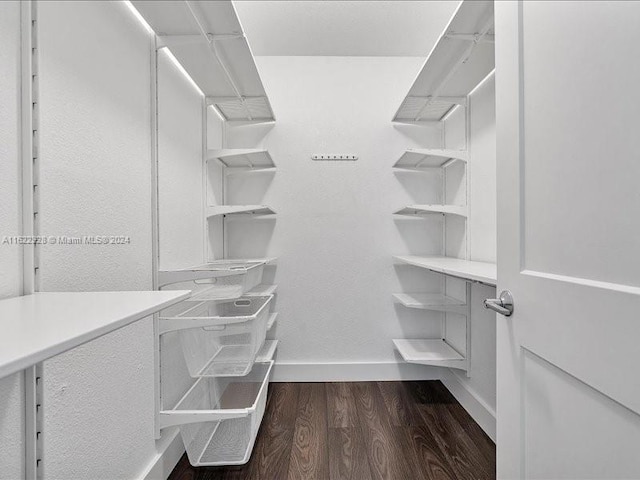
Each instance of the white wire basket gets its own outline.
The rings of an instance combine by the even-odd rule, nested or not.
[[[229,376],[244,376],[250,371],[257,354],[265,340],[269,316],[270,304],[274,295],[266,296],[248,296],[230,301],[183,302],[184,311],[177,313],[163,311],[160,316],[160,333],[179,331],[183,353],[191,377]],[[184,305],[194,305],[185,309]]]
[[[180,425],[180,431],[190,463],[195,466],[238,465],[245,464],[250,458],[257,434],[265,411],[270,374],[274,361],[263,363],[256,363],[250,373],[243,377],[200,378],[179,402],[173,410],[162,412],[169,415],[188,413],[190,418],[189,423]],[[198,422],[198,416],[204,419],[219,418],[221,420]]]

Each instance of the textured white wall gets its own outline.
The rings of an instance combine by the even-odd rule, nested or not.
[[[0,237],[19,234],[21,226],[20,211],[20,170],[19,151],[20,63],[20,2],[0,2],[0,177]],[[24,434],[23,375],[20,373],[0,380],[0,478],[13,479],[23,476],[24,448]],[[21,274],[22,264],[20,247],[0,244],[0,298],[14,297],[21,293]]]
[[[204,262],[205,250],[205,239],[203,197],[203,161],[202,144],[203,124],[202,117],[203,97],[188,81],[169,58],[165,51],[161,50],[158,55],[158,151],[160,255],[160,268],[166,270],[188,267]]]
[[[228,190],[229,203],[266,203],[278,211],[277,219],[243,219],[227,221],[229,257],[279,256],[274,282],[279,284],[277,308],[280,313],[276,335],[280,340],[277,363],[324,363],[393,362],[399,359],[390,340],[440,334],[440,313],[415,311],[393,304],[391,293],[405,291],[438,291],[441,280],[409,267],[393,266],[392,254],[440,253],[442,235],[439,220],[394,220],[391,212],[407,204],[437,200],[440,178],[394,174],[391,166],[405,149],[440,142],[438,133],[421,127],[392,125],[391,118],[424,60],[418,58],[350,57],[257,57],[257,62],[277,118],[275,125],[229,128],[228,147],[249,147],[261,144],[269,149],[278,167],[277,172],[231,177]],[[361,158],[356,162],[314,162],[309,157],[317,152],[355,154]],[[424,366],[425,376],[433,374]]]
[[[167,270],[187,267],[203,263],[205,259],[205,238],[203,196],[203,159],[202,144],[203,124],[202,120],[203,98],[172,62],[165,51],[161,50],[158,55],[158,189],[159,210],[160,269]],[[161,355],[162,394],[164,406],[171,409],[192,384],[184,359],[178,333],[171,333],[161,337]]]
[[[50,246],[42,250],[42,290],[139,290],[151,288],[150,67],[149,35],[141,28],[122,2],[40,2],[38,6],[40,55],[41,231],[49,235],[96,234],[130,235],[132,244],[121,246]],[[156,453],[153,435],[153,341],[151,320],[147,319],[45,362],[44,401],[44,428],[45,478],[134,478],[141,474]]]
[[[468,225],[470,256],[471,260],[496,262],[496,180],[495,81],[492,76],[474,92],[470,99],[470,158],[468,165],[470,180],[470,205]],[[495,287],[472,284],[472,304],[471,331],[472,337],[471,368],[471,377],[467,378],[465,374],[451,370],[461,382],[494,412],[496,407],[496,342],[495,313],[485,309],[482,304],[483,300],[495,296]],[[464,147],[464,117],[462,109],[458,109],[446,122],[445,133],[445,143],[447,148],[455,149]],[[465,342],[464,324],[451,317],[448,333],[448,337],[453,344],[463,349]],[[459,198],[460,192],[455,191],[455,185],[459,185],[459,172],[451,172],[452,178],[450,186],[452,199]],[[452,279],[447,281],[450,291],[462,294],[462,282]],[[464,237],[455,236],[455,225],[448,232],[453,232],[454,244],[448,246],[449,254],[456,254],[458,247],[454,242]]]

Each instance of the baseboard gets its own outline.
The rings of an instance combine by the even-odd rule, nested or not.
[[[385,363],[361,363],[276,363],[272,374],[271,381],[276,382],[333,382],[366,381],[421,380],[435,380],[440,378],[440,373],[438,368],[420,365],[391,362]]]
[[[161,440],[157,441],[158,452],[143,474],[139,478],[139,480],[166,480],[173,470],[184,453],[185,449],[178,428],[173,428],[163,432],[163,436]]]
[[[492,440],[496,443],[496,413],[476,392],[460,381],[460,379],[450,370],[443,369],[441,375],[440,379],[445,386]]]

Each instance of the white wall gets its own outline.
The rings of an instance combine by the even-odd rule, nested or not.
[[[42,290],[142,290],[151,288],[150,44],[150,39],[122,2],[39,2],[38,7],[40,83],[41,232],[50,235],[129,235],[132,244],[113,246],[48,246],[42,249]],[[45,362],[44,375],[44,438],[45,478],[134,478],[142,474],[157,453],[154,435],[153,335],[151,319],[146,319]]]
[[[411,267],[395,266],[391,255],[440,253],[442,235],[440,219],[396,220],[391,213],[406,204],[438,200],[440,177],[395,175],[391,167],[406,148],[425,146],[441,140],[437,130],[391,124],[391,118],[424,60],[410,57],[257,57],[257,63],[278,121],[273,125],[228,128],[228,147],[249,147],[263,145],[268,148],[277,165],[277,172],[230,177],[227,191],[229,203],[267,203],[278,212],[276,219],[242,219],[226,221],[230,258],[278,256],[275,281],[279,286],[277,301],[278,319],[276,337],[280,340],[275,379],[330,379],[397,378],[410,374],[427,378],[438,374],[434,369],[402,363],[391,342],[392,338],[439,336],[441,313],[418,311],[394,305],[391,293],[405,291],[439,291],[441,279]],[[314,162],[309,157],[317,152],[355,154],[361,158],[355,162]],[[328,364],[332,363],[345,364],[339,368]]]
[[[20,144],[19,129],[20,87],[20,9],[19,2],[0,2],[0,113],[0,184],[0,237],[20,234],[21,229],[20,208],[20,172],[21,164],[19,160]],[[0,466],[0,478],[13,479],[23,476],[24,448],[24,399],[23,373],[0,379]],[[0,262],[2,274],[0,276],[0,298],[14,297],[21,293],[21,277],[22,265],[21,248],[0,243]]]
[[[495,81],[492,76],[470,96],[470,140],[469,144],[470,158],[467,167],[470,180],[469,216],[467,230],[470,260],[496,262],[496,185]],[[450,369],[450,375],[445,377],[445,383],[455,394],[468,393],[487,411],[495,416],[496,402],[496,342],[495,313],[483,308],[482,300],[496,296],[495,287],[472,284],[471,337],[471,369],[469,378],[463,373]],[[464,148],[464,112],[459,108],[445,123],[445,147],[455,149]],[[449,314],[448,338],[454,345],[465,348],[464,327],[461,320]],[[457,224],[448,229],[447,248],[449,255],[463,255],[464,236],[460,234]],[[462,173],[453,171],[446,174],[452,176],[448,185],[451,202],[464,196],[455,186],[465,183],[460,181]],[[486,415],[476,419],[491,436],[495,438],[495,419]],[[450,292],[462,293],[462,282],[451,278],[446,284]],[[456,380],[467,392],[462,392],[456,384]],[[468,404],[461,399],[466,408],[470,408]]]

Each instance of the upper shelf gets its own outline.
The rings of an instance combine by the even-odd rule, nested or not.
[[[455,150],[427,149],[407,149],[397,162],[392,167],[396,169],[415,171],[424,171],[425,169],[440,168],[445,168],[453,163],[457,161],[467,162],[468,156],[467,151]]]
[[[0,301],[0,327],[2,334],[0,353],[0,378],[10,375],[125,326],[190,297],[190,290],[173,290],[166,291],[81,292],[40,293],[7,299]]]
[[[407,264],[427,269],[436,272],[464,279],[478,282],[493,286],[497,285],[496,284],[497,271],[495,263],[472,261],[456,258],[440,256],[394,256],[395,259]]]
[[[440,121],[455,105],[465,105],[467,96],[495,67],[493,36],[493,24],[494,18],[493,1],[466,0],[461,3],[435,46],[432,50],[407,95],[393,118],[394,122],[419,122]]]
[[[207,218],[222,215],[249,214],[250,215],[271,215],[276,213],[270,207],[262,205],[220,205],[218,206],[211,206],[207,207]]]
[[[467,206],[449,205],[410,205],[393,213],[397,215],[409,215],[411,216],[429,214],[446,214],[458,216],[465,218],[467,217]]]
[[[184,1],[176,0],[160,1],[132,0],[133,5],[158,36],[158,47],[167,47],[206,96],[208,104],[212,105],[226,121],[254,121],[265,122],[276,120],[260,77],[249,45],[246,39],[233,4],[230,0],[212,1]]]
[[[259,149],[220,149],[216,150],[208,150],[208,160],[217,159],[224,166],[230,168],[248,168],[253,170],[275,168],[275,165],[268,151]]]

